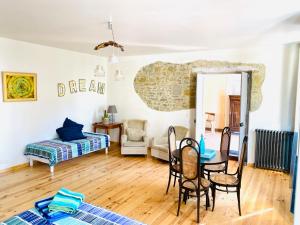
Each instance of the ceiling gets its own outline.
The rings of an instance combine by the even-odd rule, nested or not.
[[[111,48],[94,52],[93,47],[98,43],[112,39],[106,23],[111,16],[116,37],[116,41],[125,46],[125,52],[121,55],[135,55],[198,50],[233,48],[243,47],[259,41],[267,43],[272,42],[279,42],[300,41],[300,0],[216,0],[130,0],[126,1],[109,0],[0,0],[0,36],[50,46],[87,53],[106,56],[111,54]]]

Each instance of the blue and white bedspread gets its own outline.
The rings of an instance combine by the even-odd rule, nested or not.
[[[42,225],[46,224],[61,225],[85,225],[89,224],[98,225],[114,225],[118,224],[123,225],[142,225],[142,223],[123,216],[105,209],[91,205],[92,204],[82,203],[77,212],[69,217],[64,218],[56,221],[52,223],[48,223],[48,221],[41,216],[39,212],[35,208],[31,209],[12,217],[5,221],[0,224],[2,225]]]
[[[64,142],[59,139],[48,140],[35,143],[27,145],[25,150],[24,155],[29,156],[35,156],[40,158],[49,159],[49,166],[53,166],[58,163],[64,161],[102,149],[109,147],[110,139],[109,135],[104,134],[84,132],[83,134],[88,138],[84,139],[76,140],[68,142]]]

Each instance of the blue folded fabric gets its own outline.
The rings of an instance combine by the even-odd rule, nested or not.
[[[71,215],[63,212],[50,212],[48,208],[48,206],[53,199],[53,197],[51,197],[39,201],[35,203],[35,208],[40,212],[41,216],[47,220],[49,224],[56,221],[67,217]]]
[[[76,212],[83,201],[84,199],[84,195],[80,193],[70,191],[70,190],[63,188],[61,188],[58,192],[53,198],[53,199],[48,206],[49,211],[52,212],[62,212],[72,214],[76,213]]]

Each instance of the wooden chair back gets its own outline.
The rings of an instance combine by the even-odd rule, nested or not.
[[[181,171],[181,179],[182,183],[189,182],[193,183],[195,186],[195,188],[201,187],[200,186],[200,156],[199,150],[200,152],[200,147],[197,141],[191,138],[185,138],[180,142],[179,156]],[[195,183],[195,179],[197,179],[197,184]],[[184,181],[182,178],[183,175]]]
[[[242,176],[244,164],[247,152],[248,137],[246,135],[243,140],[241,152],[240,156],[238,169],[237,173],[240,184],[241,182]]]
[[[220,150],[221,151],[227,152],[227,155],[229,155],[230,148],[231,136],[231,132],[229,127],[225,127],[222,131],[221,137]]]
[[[169,152],[168,150],[169,156],[169,164],[171,165],[174,161],[174,157],[172,156],[172,152],[177,149],[176,144],[176,135],[175,128],[172,126],[170,126],[168,130],[168,142]]]

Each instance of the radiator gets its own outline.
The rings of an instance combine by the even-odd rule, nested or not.
[[[255,162],[255,167],[263,168],[268,169],[289,172],[290,168],[293,137],[294,132],[282,131],[277,131],[257,129],[255,130],[256,136]]]

